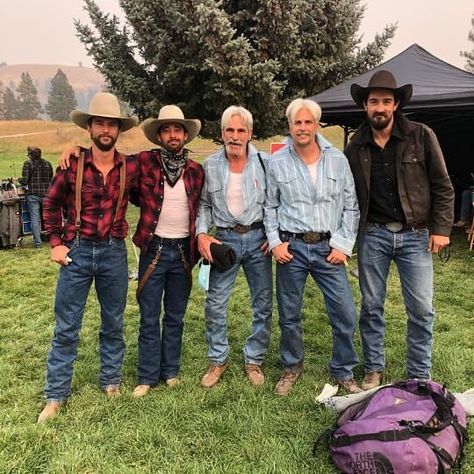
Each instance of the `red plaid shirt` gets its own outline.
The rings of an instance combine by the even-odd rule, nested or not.
[[[139,166],[136,157],[126,157],[126,184],[123,198],[115,223],[112,228],[119,193],[120,179],[119,167],[121,166],[119,154],[115,151],[114,166],[107,176],[105,186],[101,174],[93,163],[91,148],[85,151],[83,183],[81,196],[82,201],[80,237],[98,242],[111,236],[120,239],[127,237],[128,225],[125,218],[130,189],[138,186],[139,172]],[[51,183],[47,194],[43,202],[43,214],[45,229],[50,239],[50,246],[54,247],[73,240],[76,235],[75,185],[78,159],[71,155],[71,165],[66,171],[58,170]]]
[[[133,240],[142,251],[146,251],[155,231],[162,208],[164,197],[164,187],[165,179],[163,167],[159,150],[141,152],[136,156],[140,165],[141,176],[138,190],[133,190],[130,194],[130,201],[140,207],[140,217]],[[188,160],[184,168],[183,179],[188,200],[189,212],[190,239],[191,245],[190,251],[191,265],[195,265],[198,259],[197,245],[195,235],[195,225],[201,192],[204,181],[204,172],[201,165],[192,160]]]

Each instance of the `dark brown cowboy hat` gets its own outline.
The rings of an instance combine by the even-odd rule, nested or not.
[[[409,103],[412,95],[413,86],[410,84],[406,84],[400,87],[397,87],[397,83],[392,73],[386,70],[380,70],[375,72],[370,79],[367,87],[363,87],[355,83],[351,85],[350,92],[354,101],[359,107],[363,108],[368,96],[370,90],[377,89],[387,89],[394,92],[395,99],[399,104],[398,108],[400,109]]]

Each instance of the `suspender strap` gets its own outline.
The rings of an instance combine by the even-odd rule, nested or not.
[[[76,179],[75,196],[76,219],[75,223],[76,225],[76,232],[79,236],[81,224],[81,208],[82,210],[81,195],[83,178],[84,164],[84,152],[81,152],[77,163]]]
[[[75,222],[77,235],[80,233],[81,221],[82,200],[81,199],[82,186],[84,169],[84,152],[81,152],[78,159],[76,175],[75,201],[76,215],[76,220]],[[111,231],[116,221],[118,213],[122,203],[125,190],[126,180],[126,160],[124,154],[119,154],[121,166],[120,165],[119,193],[116,205],[113,222],[112,221]]]

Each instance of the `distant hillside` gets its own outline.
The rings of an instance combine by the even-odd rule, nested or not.
[[[76,94],[79,108],[86,110],[91,97],[97,92],[102,90],[105,82],[103,77],[94,69],[89,67],[58,65],[19,64],[15,65],[0,66],[0,80],[4,86],[15,87],[19,84],[22,72],[29,72],[38,91],[39,99],[43,106],[47,100],[51,81],[59,68],[65,73]]]

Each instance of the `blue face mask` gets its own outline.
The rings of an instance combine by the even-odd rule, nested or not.
[[[203,260],[200,264],[200,267],[198,277],[198,281],[199,285],[203,290],[208,291],[209,287],[209,282],[210,270],[211,266],[209,262],[205,263],[204,262]]]

